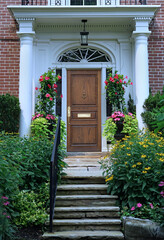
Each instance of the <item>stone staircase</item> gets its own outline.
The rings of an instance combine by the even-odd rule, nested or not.
[[[45,233],[42,238],[48,240],[52,239],[56,240],[63,239],[65,240],[70,239],[82,239],[87,240],[91,239],[98,240],[118,240],[125,239],[121,231],[121,225],[119,209],[116,205],[117,196],[113,196],[107,195],[107,187],[104,181],[98,160],[100,160],[100,154],[91,155],[69,156],[65,160],[69,166],[66,171],[67,175],[62,178],[62,185],[58,186],[56,201],[54,221],[53,222],[53,233]]]

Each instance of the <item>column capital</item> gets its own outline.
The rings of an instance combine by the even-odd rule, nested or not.
[[[149,31],[149,24],[151,20],[151,18],[149,17],[136,17],[133,19],[135,22],[135,31],[133,31],[133,35],[131,35],[135,37],[138,36],[146,36],[148,37],[151,33],[151,31]]]
[[[16,18],[17,21],[19,25],[19,31],[17,33],[19,36],[26,35],[26,36],[35,35],[35,31],[33,30],[35,21],[35,18],[32,18],[22,17],[20,18]]]

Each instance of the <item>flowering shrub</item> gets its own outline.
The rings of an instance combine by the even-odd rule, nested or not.
[[[48,72],[46,72],[40,76],[39,80],[41,88],[40,86],[39,90],[37,86],[34,90],[39,91],[38,96],[38,102],[36,105],[36,111],[42,113],[46,115],[49,114],[53,114],[54,110],[55,100],[57,97],[57,81],[61,79],[61,76],[56,76],[55,70],[53,69],[49,69]]]
[[[117,74],[117,70],[114,75],[114,77],[111,72],[108,77],[105,81],[105,88],[107,93],[107,97],[109,101],[112,105],[112,110],[124,110],[125,102],[124,95],[125,91],[125,87],[126,87],[129,85],[133,85],[133,83],[131,81],[127,76],[125,78],[123,75],[119,74]]]
[[[122,128],[120,132],[123,133],[127,134],[131,134],[137,132],[138,130],[138,122],[136,118],[132,113],[124,114],[122,112],[118,111],[116,112],[115,112],[109,117],[107,119],[104,125],[103,137],[104,135],[109,142],[110,140],[112,144],[113,143],[115,142],[115,138],[114,140],[115,135],[119,130],[117,127],[119,123],[122,124]]]
[[[164,202],[163,192],[162,187],[164,176],[164,141],[163,137],[158,136],[155,134],[148,131],[140,134],[135,134],[130,136],[126,136],[123,142],[117,142],[117,143],[111,152],[110,156],[104,160],[101,161],[101,166],[104,170],[104,174],[108,185],[108,191],[109,193],[118,195],[120,202],[122,206],[127,206],[131,208],[138,203],[144,204],[150,202],[156,203],[162,206]],[[111,160],[111,164],[107,163]]]
[[[1,196],[0,199],[0,239],[4,240],[7,239],[11,239],[13,231],[14,230],[11,225],[10,220],[11,217],[9,213],[8,207],[10,204],[9,200],[7,196]]]
[[[156,204],[152,203],[145,204],[137,203],[136,205],[131,207],[132,208],[127,207],[123,207],[122,211],[121,212],[122,217],[125,216],[131,216],[137,218],[148,219],[161,224],[162,225],[164,225],[164,210],[159,207],[159,204],[155,203]]]

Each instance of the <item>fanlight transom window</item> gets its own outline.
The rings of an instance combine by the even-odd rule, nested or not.
[[[61,55],[60,56],[58,59],[58,62],[79,62],[83,63],[88,62],[111,62],[111,58],[105,53],[99,50],[94,49],[90,48],[78,48],[74,49],[68,50]]]

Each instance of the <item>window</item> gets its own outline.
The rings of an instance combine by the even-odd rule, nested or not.
[[[105,53],[99,50],[90,48],[75,48],[77,49],[72,49],[68,50],[62,54],[61,55],[58,60],[58,62],[82,62],[80,63],[89,62],[111,62],[111,60],[109,56]]]
[[[71,4],[69,5],[97,5],[97,0],[71,0],[70,2]]]

